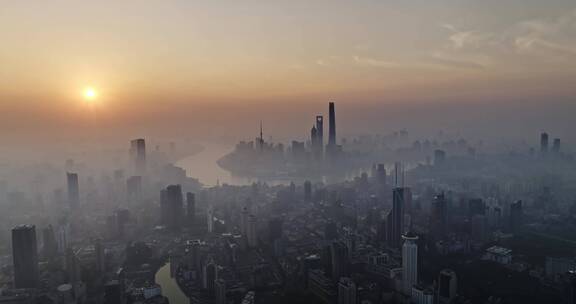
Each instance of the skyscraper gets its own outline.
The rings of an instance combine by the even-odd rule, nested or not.
[[[304,187],[303,185],[304,191],[304,201],[306,202],[310,202],[312,199],[312,183],[308,180],[304,182]]]
[[[522,204],[522,200],[518,200],[510,205],[510,224],[509,222],[511,232],[515,233],[519,232],[522,224],[523,212]]]
[[[348,276],[349,272],[349,260],[348,249],[345,243],[341,241],[336,241],[332,243],[330,248],[332,268],[331,274],[334,281],[338,282],[341,277]]]
[[[208,206],[206,217],[207,215],[207,228],[209,233],[212,233],[214,230],[214,211],[212,205]]]
[[[127,189],[127,197],[129,202],[136,202],[141,198],[142,188],[142,177],[140,176],[132,176],[127,179],[126,183]]]
[[[553,141],[552,152],[556,154],[560,152],[561,142],[560,138],[555,138]]]
[[[456,274],[453,270],[445,269],[440,272],[438,279],[438,292],[437,292],[439,304],[447,304],[451,302],[455,298],[457,294],[457,278]]]
[[[45,228],[42,230],[43,248],[43,257],[46,259],[52,259],[56,257],[58,252],[58,246],[56,240],[55,233],[53,228],[51,224],[49,226]]]
[[[186,213],[188,220],[188,224],[192,224],[194,220],[196,215],[195,206],[196,205],[195,194],[190,192],[187,192],[186,197]]]
[[[101,240],[97,239],[94,243],[94,247],[96,259],[96,269],[99,275],[100,274],[104,274],[105,270],[106,263],[105,256],[105,250]]]
[[[317,145],[316,152],[320,160],[321,159],[323,158],[324,151],[323,144],[324,146],[323,135],[323,117],[322,115],[318,115],[317,117],[316,115],[316,136],[317,142],[316,140]]]
[[[448,209],[447,201],[443,192],[434,197],[434,199],[432,203],[430,223],[430,229],[432,234],[436,240],[441,240],[445,237],[447,232],[448,216]]]
[[[446,156],[446,152],[443,150],[438,149],[434,151],[434,165],[437,166],[441,165],[445,162]]]
[[[251,214],[248,218],[247,233],[247,238],[249,248],[253,248],[257,247],[258,243],[257,230],[257,221],[255,216]]]
[[[215,282],[215,304],[226,304],[227,302],[226,293],[227,289],[226,285],[226,281],[222,279],[217,279]]]
[[[37,247],[37,242],[35,226],[31,225],[21,225],[12,229],[12,243],[14,272],[14,288],[34,288],[38,287],[39,279],[38,256]]]
[[[183,213],[184,215],[183,203],[183,199],[182,190],[180,185],[169,185],[167,188],[161,191],[161,212],[162,222],[168,229],[173,230],[177,230],[181,228]]]
[[[391,214],[390,233],[389,246],[396,248],[400,248],[402,241],[402,236],[404,224],[404,218],[405,188],[398,187],[393,189],[393,204]]]
[[[357,290],[356,285],[353,280],[347,277],[343,277],[339,279],[338,288],[338,304],[357,304]]]
[[[203,267],[202,272],[202,287],[207,290],[211,292],[215,292],[215,283],[218,279],[218,266],[214,261],[212,257],[208,258],[210,259],[207,259]]]
[[[68,248],[66,253],[65,262],[66,270],[68,278],[68,283],[73,284],[78,283],[80,280],[80,267],[79,262],[80,264],[78,257],[76,253],[72,248]]]
[[[336,129],[335,110],[335,106],[334,102],[329,102],[329,134],[328,145],[333,151],[333,149],[336,144]]]
[[[379,186],[385,186],[386,184],[386,174],[387,176],[386,170],[384,164],[378,164],[375,173],[376,176],[375,177],[377,182]]]
[[[418,244],[417,246],[418,237],[411,232],[409,232],[402,237],[404,243],[402,247],[402,262],[403,280],[404,290],[405,294],[410,295],[413,286],[418,283]]]
[[[145,139],[139,138],[141,139],[135,139],[131,141],[130,153],[131,159],[133,163],[136,175],[140,175],[141,176],[145,175],[146,167],[146,150]]]
[[[71,208],[75,208],[79,206],[79,189],[78,174],[76,173],[67,173],[67,182],[68,198],[68,202]]]
[[[549,137],[547,133],[543,132],[540,137],[540,150],[542,154],[544,154],[548,152],[548,145]]]

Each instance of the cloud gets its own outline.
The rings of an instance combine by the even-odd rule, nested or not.
[[[394,67],[398,67],[400,65],[396,62],[388,61],[371,58],[359,57],[361,56],[354,55],[353,57],[353,61],[358,64],[368,66],[386,68]]]
[[[430,63],[450,68],[469,69],[485,69],[486,66],[480,63],[472,61],[470,61],[455,59],[439,57],[434,57],[430,59]]]
[[[552,57],[559,60],[573,60],[576,55],[576,10],[570,12],[551,19],[536,19],[524,20],[504,27],[492,32],[477,30],[461,30],[458,26],[448,23],[441,24],[440,27],[450,32],[446,39],[447,43],[432,54],[433,59],[447,64],[464,62],[471,67],[476,66],[484,66],[503,58],[513,58],[509,56],[528,55],[535,55],[545,57]],[[465,57],[472,57],[481,58],[482,61],[465,59]],[[434,55],[439,52],[445,53],[441,57]]]

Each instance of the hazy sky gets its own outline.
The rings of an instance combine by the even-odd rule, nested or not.
[[[233,120],[236,112],[247,116],[238,120],[238,125],[254,118],[250,113],[263,114],[285,109],[303,121],[314,115],[330,97],[342,107],[352,109],[354,104],[366,103],[380,107],[425,103],[450,102],[456,104],[489,102],[490,106],[528,102],[544,107],[553,100],[560,107],[574,102],[576,75],[576,2],[572,0],[498,0],[324,1],[250,1],[139,0],[59,1],[5,0],[0,3],[0,133],[5,136],[50,130],[58,134],[85,127],[87,121],[99,119],[102,126],[128,133],[152,133],[155,128],[176,129],[193,134],[201,133],[217,113]],[[94,110],[82,100],[81,92],[86,86],[93,86],[100,94]],[[277,129],[291,122],[280,119]],[[356,121],[339,112],[351,125]],[[309,129],[308,123],[293,132]],[[230,126],[210,130],[217,133]],[[371,125],[359,118],[360,125]]]

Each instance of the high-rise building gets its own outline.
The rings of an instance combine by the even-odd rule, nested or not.
[[[329,102],[329,131],[328,146],[332,148],[329,149],[333,150],[333,149],[336,145],[336,125],[335,110],[335,106],[334,102]]]
[[[37,242],[35,226],[31,225],[21,225],[12,229],[12,243],[14,272],[14,288],[34,288],[38,287],[39,279],[38,254],[37,249]]]
[[[341,277],[345,277],[349,275],[349,265],[350,261],[349,260],[348,249],[345,243],[341,241],[336,241],[331,244],[330,251],[331,255],[332,271],[331,269],[332,279],[337,283]]]
[[[194,222],[196,215],[196,203],[195,194],[191,192],[187,192],[186,197],[186,214],[188,219],[188,223],[191,224]]]
[[[142,187],[142,177],[140,176],[131,176],[126,180],[127,192],[127,197],[129,202],[136,202],[141,199]]]
[[[485,215],[486,213],[486,204],[482,199],[478,198],[474,199],[470,199],[468,202],[468,213],[470,220],[473,216],[478,215]]]
[[[510,205],[510,228],[511,232],[515,233],[519,232],[522,224],[523,213],[522,200],[518,200]]]
[[[323,144],[324,146],[323,135],[323,117],[322,115],[318,115],[317,117],[316,115],[316,130],[317,148],[316,152],[319,157],[320,161],[323,157],[324,151]]]
[[[435,239],[440,240],[444,239],[446,235],[448,227],[448,206],[447,201],[443,192],[434,197],[432,204],[431,210],[430,227],[431,233]]]
[[[339,279],[338,288],[338,304],[357,304],[357,289],[356,285],[353,280],[347,277],[343,277]]]
[[[437,166],[441,165],[445,162],[446,156],[446,152],[443,150],[438,149],[434,151],[434,165]]]
[[[122,283],[118,280],[111,280],[106,283],[104,287],[104,304],[123,304],[126,302],[125,299],[124,288]]]
[[[561,145],[561,141],[560,138],[555,138],[553,141],[552,152],[556,154],[560,152]]]
[[[104,274],[105,272],[106,264],[105,255],[105,251],[102,241],[103,240],[98,239],[94,242],[94,246],[96,261],[96,269],[99,274]]]
[[[437,295],[439,304],[447,304],[451,302],[457,295],[457,278],[456,274],[453,270],[449,269],[445,269],[440,272],[438,279],[438,290]]]
[[[213,206],[211,205],[209,206],[208,207],[206,216],[207,224],[207,228],[209,233],[215,232],[214,231],[214,213]]]
[[[247,229],[247,237],[248,245],[250,248],[254,248],[258,246],[257,225],[257,221],[255,216],[253,215],[249,215]]]
[[[376,169],[375,172],[375,177],[376,181],[379,186],[384,186],[386,185],[386,181],[387,173],[384,164],[378,164]]]
[[[63,221],[61,222],[60,222],[56,229],[56,239],[58,251],[59,253],[64,254],[69,245],[70,226],[69,222]]]
[[[548,152],[549,137],[547,133],[543,132],[540,137],[540,150],[542,154],[544,154]]]
[[[54,230],[51,224],[45,228],[42,231],[43,249],[42,254],[44,258],[49,260],[54,258],[57,256],[58,252],[58,247]]]
[[[242,209],[240,216],[240,231],[242,235],[246,236],[247,234],[248,226],[249,212],[247,207],[245,205]]]
[[[270,242],[274,242],[274,241],[282,238],[283,232],[283,222],[282,218],[280,218],[276,217],[269,220],[268,225],[268,230]]]
[[[215,283],[218,279],[218,267],[212,258],[210,257],[205,263],[203,266],[202,277],[202,287],[212,293],[215,291]]]
[[[68,248],[66,253],[65,262],[66,270],[68,278],[68,282],[73,285],[74,285],[80,281],[80,263],[78,257],[76,253],[72,248]]]
[[[79,197],[79,189],[78,174],[76,173],[67,173],[67,182],[68,198],[68,202],[71,208],[77,208],[79,205],[80,198]]]
[[[146,148],[145,139],[139,138],[141,139],[135,139],[131,141],[130,150],[130,155],[134,168],[135,173],[140,176],[144,176],[146,171]]]
[[[411,232],[409,232],[403,236],[404,243],[402,246],[402,260],[403,282],[404,290],[405,294],[410,295],[412,290],[412,287],[418,283],[418,237]]]
[[[169,185],[167,188],[161,191],[161,212],[162,222],[164,226],[171,230],[177,230],[181,228],[182,220],[184,214],[182,190],[180,185]]]
[[[217,279],[215,282],[215,304],[225,304],[227,303],[226,292],[226,281],[222,279]]]
[[[304,201],[307,202],[311,202],[312,198],[312,183],[308,180],[304,182],[304,187],[303,185],[304,191]]]
[[[405,193],[405,188],[398,187],[393,189],[393,204],[391,212],[391,221],[389,226],[390,230],[389,235],[389,246],[396,248],[400,248],[402,241],[402,235],[404,227],[404,215]]]

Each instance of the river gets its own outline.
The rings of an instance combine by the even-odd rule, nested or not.
[[[170,276],[170,263],[166,263],[165,265],[160,268],[157,272],[155,276],[155,282],[161,286],[163,295],[168,298],[170,304],[188,304],[189,300],[187,296],[182,292],[175,279]]]
[[[235,148],[232,146],[228,146],[221,144],[203,143],[202,145],[204,149],[199,153],[186,157],[179,161],[177,161],[175,165],[186,170],[187,176],[197,178],[200,182],[206,186],[214,186],[218,184],[241,185],[249,185],[258,180],[254,178],[233,176],[231,173],[221,168],[217,163],[218,160],[228,153],[229,153]]]

